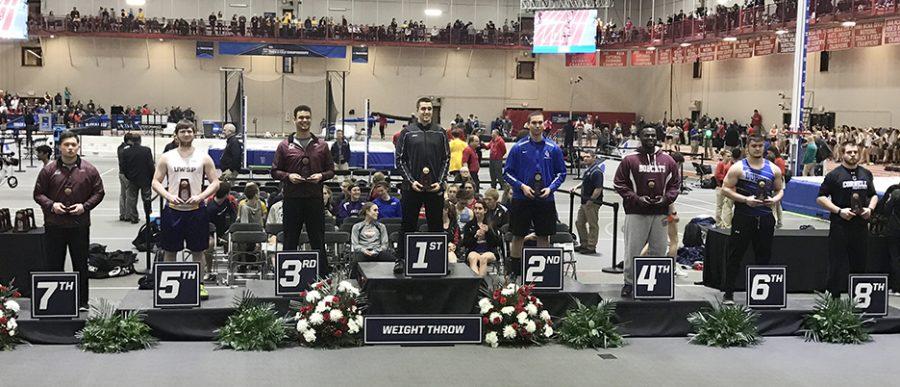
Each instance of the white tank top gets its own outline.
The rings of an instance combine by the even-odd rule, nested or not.
[[[184,200],[201,193],[204,175],[203,166],[204,154],[195,150],[189,157],[182,157],[177,148],[167,152],[162,155],[165,159],[167,166],[167,191],[171,194]],[[177,204],[169,203],[169,207],[174,210],[185,211],[190,211],[198,209],[200,205]]]

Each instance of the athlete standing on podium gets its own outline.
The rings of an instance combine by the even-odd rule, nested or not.
[[[209,246],[209,223],[205,208],[204,201],[219,189],[219,180],[213,160],[206,154],[198,151],[191,145],[194,138],[194,123],[183,119],[176,124],[175,133],[179,146],[163,154],[159,159],[152,183],[152,188],[168,202],[162,211],[160,233],[160,246],[164,251],[164,261],[175,262],[176,254],[186,247],[191,253],[193,260],[200,265],[200,277],[204,278],[204,252]],[[208,294],[203,284],[200,284],[200,299],[208,299]],[[209,181],[209,186],[202,190],[204,178]]]
[[[395,265],[394,272],[399,273],[403,271],[404,253],[404,237],[406,233],[417,231],[419,212],[424,203],[427,224],[429,232],[443,232],[442,221],[444,200],[442,193],[445,187],[449,166],[449,144],[446,134],[442,128],[432,122],[433,106],[431,99],[423,97],[417,100],[417,121],[410,124],[398,134],[395,152],[395,164],[403,176],[401,188],[402,202],[402,220],[397,264]]]

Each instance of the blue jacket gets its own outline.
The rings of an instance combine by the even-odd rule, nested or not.
[[[504,178],[513,188],[513,199],[520,200],[527,199],[521,189],[522,183],[533,187],[535,172],[540,171],[545,183],[548,179],[551,183],[544,185],[552,191],[547,198],[536,200],[554,201],[554,192],[565,182],[566,174],[566,168],[562,152],[558,145],[546,137],[540,142],[533,142],[530,136],[526,136],[517,142],[509,151],[504,168]]]
[[[371,201],[379,208],[379,214],[378,219],[391,218],[398,218],[402,217],[401,204],[399,199],[392,197],[387,201],[383,200],[379,197]]]

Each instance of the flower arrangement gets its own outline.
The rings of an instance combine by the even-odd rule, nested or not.
[[[624,340],[613,320],[615,316],[616,303],[605,301],[596,306],[586,306],[576,299],[576,308],[570,309],[562,320],[559,330],[559,338],[561,342],[575,349],[594,348],[616,348],[624,345]]]
[[[300,344],[312,347],[332,348],[358,346],[362,343],[363,316],[360,306],[363,301],[359,289],[346,280],[337,281],[337,286],[333,285],[332,278],[311,284],[309,291],[300,292],[300,301],[293,301],[291,307],[295,312],[292,322],[296,324],[297,338]]]
[[[757,344],[761,340],[757,327],[758,314],[745,305],[720,305],[717,309],[706,311],[702,310],[690,314],[687,319],[694,329],[696,333],[691,336],[690,341],[692,343],[724,348],[737,346],[744,347]]]
[[[847,344],[861,344],[872,340],[870,333],[863,327],[867,323],[871,323],[871,319],[865,320],[857,313],[852,299],[835,299],[827,292],[818,296],[813,312],[805,317],[803,333],[806,341]]]
[[[20,342],[17,332],[18,325],[17,324],[18,312],[20,311],[20,307],[18,303],[11,299],[21,297],[21,294],[14,288],[6,286],[0,285],[0,351],[11,350]]]
[[[243,296],[235,298],[236,312],[229,317],[225,325],[217,331],[216,342],[220,348],[229,348],[240,351],[271,351],[277,349],[287,338],[285,323],[284,319],[278,316],[273,303],[263,303],[257,300],[250,291],[245,291]]]
[[[550,313],[542,309],[543,305],[539,299],[531,294],[533,290],[533,285],[520,286],[514,283],[510,283],[494,291],[491,298],[482,298],[478,303],[485,332],[484,343],[493,347],[501,345],[519,345],[542,344],[548,342],[554,334]]]
[[[132,311],[124,313],[118,313],[113,305],[104,299],[99,306],[92,305],[91,315],[82,330],[76,333],[76,337],[81,341],[80,346],[83,350],[98,353],[116,353],[149,348],[156,344],[156,339],[150,334],[151,329],[142,319],[142,313]]]

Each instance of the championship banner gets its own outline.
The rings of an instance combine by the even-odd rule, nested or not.
[[[884,26],[883,32],[884,38],[884,44],[895,44],[900,43],[900,19],[891,19],[885,21]]]
[[[359,63],[363,64],[368,63],[369,52],[368,51],[368,47],[362,46],[363,47],[353,46],[351,54],[351,59],[352,63]]]
[[[691,63],[695,62],[698,58],[699,54],[698,46],[693,45],[683,48],[683,52],[685,63]]]
[[[684,51],[682,47],[677,47],[672,49],[672,63],[685,63],[685,58]]]
[[[874,22],[861,23],[856,25],[853,30],[853,47],[869,47],[880,46],[882,43],[882,36],[884,25],[882,21],[878,21]]]
[[[214,43],[206,41],[196,41],[196,57],[200,59],[210,59],[214,58],[215,54],[214,49]]]
[[[775,52],[776,40],[775,36],[762,36],[757,38],[754,49],[754,56],[763,56],[772,54]]]
[[[823,29],[809,31],[807,41],[807,53],[820,52],[825,50],[825,46],[827,41],[827,30]]]
[[[627,61],[628,51],[622,50],[618,50],[614,51],[600,51],[599,65],[602,67],[627,67]]]
[[[366,316],[364,320],[364,344],[480,344],[482,339],[482,319],[479,315],[468,316]]]
[[[593,67],[597,66],[597,56],[595,51],[590,53],[569,53],[565,54],[565,67]]]
[[[716,58],[716,51],[717,43],[705,43],[700,45],[699,50],[699,60],[702,62],[714,61]]]
[[[749,38],[745,39],[741,39],[736,42],[734,52],[734,57],[741,59],[751,58],[753,54],[754,42],[754,38]]]
[[[778,53],[793,53],[795,49],[795,36],[787,33],[777,36],[778,46]]]
[[[716,55],[716,60],[726,60],[734,58],[734,44],[730,42],[721,42],[717,44]]]
[[[346,46],[324,45],[279,44],[236,42],[219,42],[219,55],[247,55],[270,56],[287,56],[310,57],[319,57],[341,59],[346,58]]]
[[[852,48],[853,36],[853,29],[842,27],[834,27],[836,28],[831,28],[826,31],[826,51],[833,51],[844,50]]]
[[[662,65],[669,65],[673,63],[673,49],[669,48],[657,49],[658,55],[657,64]]]
[[[653,51],[649,50],[631,50],[631,66],[652,66],[656,64],[656,50]]]

